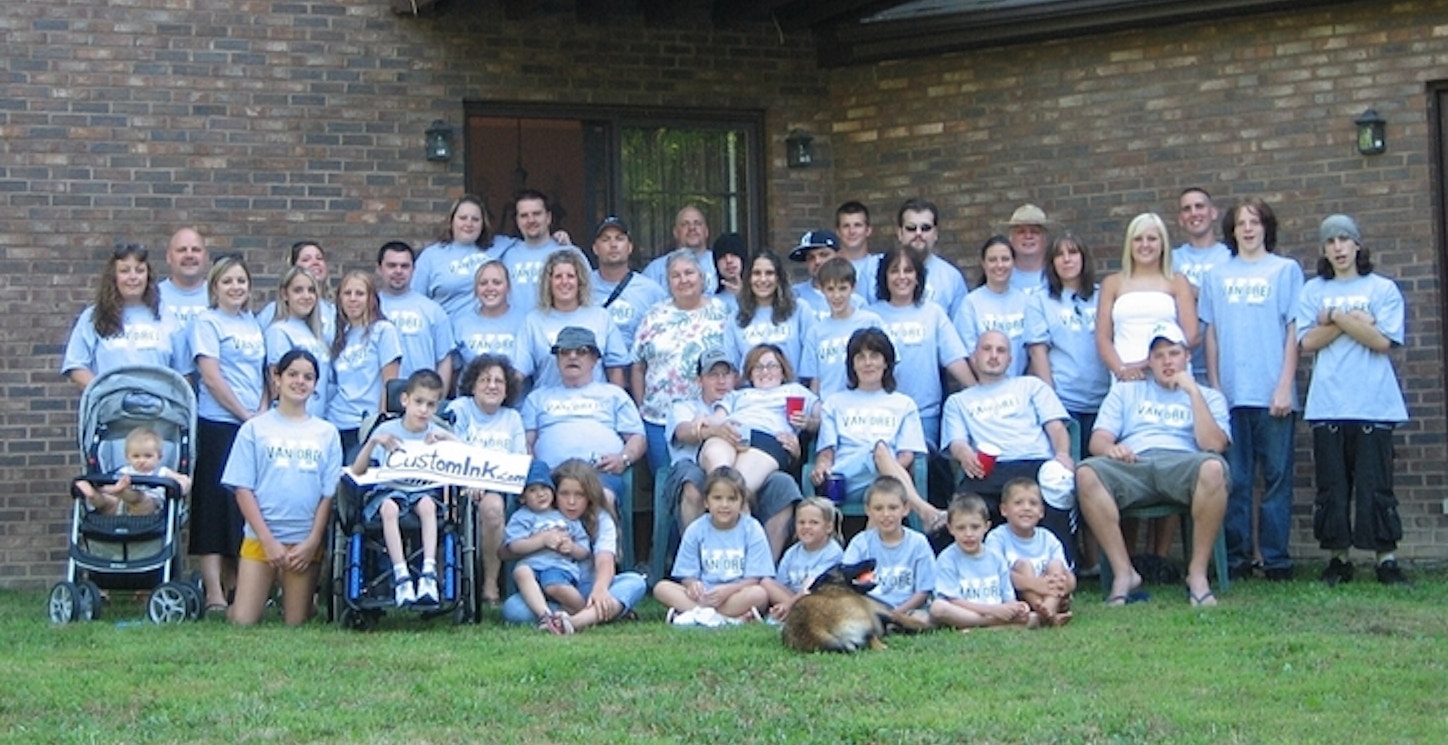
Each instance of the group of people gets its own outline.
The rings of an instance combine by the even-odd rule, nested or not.
[[[810,230],[785,255],[810,275],[792,287],[781,255],[729,235],[712,245],[702,210],[680,209],[672,232],[677,244],[637,273],[628,222],[612,215],[596,226],[589,258],[553,225],[547,197],[531,190],[516,195],[517,236],[496,235],[484,201],[470,194],[455,202],[438,242],[420,251],[395,240],[378,249],[375,271],[347,271],[331,296],[325,252],[315,241],[293,245],[272,306],[252,314],[252,273],[238,255],[208,256],[196,230],[177,230],[165,255],[170,276],[158,283],[143,246],[119,245],[67,345],[61,371],[82,388],[98,374],[128,364],[162,365],[192,375],[198,385],[198,454],[192,487],[191,552],[200,556],[208,608],[254,623],[275,580],[295,589],[315,581],[336,473],[365,468],[410,432],[366,436],[361,424],[384,407],[387,381],[407,379],[407,421],[445,411],[452,432],[410,431],[531,456],[540,464],[512,513],[532,520],[514,526],[505,497],[478,493],[484,599],[498,603],[501,561],[519,559],[504,617],[559,632],[620,616],[643,595],[643,577],[618,570],[618,497],[628,469],[647,466],[678,510],[681,546],[658,597],[681,613],[705,605],[728,617],[783,616],[811,574],[792,555],[829,556],[834,509],[806,491],[864,503],[869,523],[844,556],[880,561],[881,595],[951,625],[1062,623],[1070,614],[1066,575],[1095,562],[1095,544],[1113,569],[1112,604],[1140,598],[1121,509],[1162,501],[1183,503],[1195,519],[1186,590],[1193,603],[1216,603],[1205,573],[1214,537],[1225,528],[1233,575],[1288,579],[1296,361],[1302,352],[1316,357],[1303,415],[1312,426],[1317,476],[1313,529],[1331,559],[1323,580],[1351,580],[1350,547],[1371,551],[1381,582],[1406,582],[1393,554],[1401,532],[1391,485],[1391,430],[1407,418],[1388,352],[1403,341],[1403,298],[1391,281],[1375,273],[1354,220],[1339,214],[1323,220],[1317,277],[1306,283],[1297,262],[1275,254],[1277,221],[1268,204],[1248,197],[1222,219],[1203,188],[1182,192],[1178,222],[1188,241],[1172,251],[1163,219],[1145,212],[1127,226],[1119,272],[1097,283],[1090,249],[1032,205],[1021,206],[981,248],[978,287],[935,251],[941,234],[936,206],[913,198],[897,210],[895,241],[882,255],[868,252],[872,226],[866,206],[850,201],[837,210],[835,230]],[[1046,554],[1003,551],[1005,573],[1024,604],[987,612],[970,604],[986,583],[974,556],[998,543],[981,537],[991,523],[1027,542],[1026,529],[1050,535]],[[393,553],[398,603],[428,602],[437,592],[426,558],[417,576]],[[384,520],[428,502],[401,490],[374,505]],[[287,621],[301,623],[310,611],[310,597],[283,604]],[[1171,531],[1154,525],[1151,551],[1165,552]],[[926,461],[930,488],[917,490],[910,470]],[[290,458],[272,459],[274,437],[287,438]],[[917,542],[901,521],[912,512],[924,530]],[[1259,468],[1266,488],[1256,510],[1252,484]]]

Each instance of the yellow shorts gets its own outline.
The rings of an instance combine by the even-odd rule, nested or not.
[[[247,537],[243,539],[239,554],[240,558],[247,559],[264,563],[268,561],[263,544],[256,538]],[[313,563],[321,561],[324,555],[324,551],[319,547],[315,555],[312,559]],[[295,544],[288,545],[284,544],[288,548]]]

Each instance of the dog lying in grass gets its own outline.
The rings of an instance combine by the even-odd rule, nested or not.
[[[786,647],[803,652],[831,651],[848,652],[858,651],[867,645],[874,649],[885,649],[882,638],[890,627],[911,631],[928,630],[929,623],[893,609],[866,594],[875,586],[874,577],[875,560],[869,559],[856,564],[834,566],[819,576],[810,587],[810,592],[795,602],[783,624],[782,639]]]

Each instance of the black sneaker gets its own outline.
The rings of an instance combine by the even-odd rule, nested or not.
[[[1376,574],[1379,582],[1386,585],[1410,585],[1411,583],[1404,573],[1400,568],[1396,559],[1389,559],[1378,564],[1376,568]]]
[[[1265,579],[1271,582],[1287,582],[1292,580],[1294,572],[1292,567],[1287,567],[1269,568],[1264,570]]]
[[[1228,572],[1228,576],[1231,581],[1243,581],[1252,579],[1254,575],[1252,564],[1243,564],[1229,567]]]
[[[1335,586],[1341,583],[1351,582],[1354,572],[1352,563],[1333,557],[1321,575],[1321,580],[1329,586]]]

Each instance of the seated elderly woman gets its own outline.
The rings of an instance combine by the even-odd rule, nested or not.
[[[894,370],[896,359],[894,347],[884,331],[874,328],[857,330],[849,339],[846,352],[848,389],[827,396],[822,404],[815,465],[810,474],[811,481],[819,487],[831,473],[845,476],[850,498],[859,498],[878,473],[887,471],[875,458],[894,458],[908,473],[915,459],[927,452],[919,411],[914,401],[896,389]],[[880,442],[887,446],[882,449],[876,447]]]
[[[715,405],[715,415],[727,425],[721,434],[705,441],[699,453],[701,464],[708,473],[722,466],[731,466],[740,471],[751,491],[757,491],[769,475],[778,470],[788,470],[796,463],[785,442],[804,430],[814,430],[818,425],[818,399],[812,391],[795,381],[792,367],[780,348],[771,344],[761,344],[749,351],[745,358],[744,374],[752,386],[731,392]]]

